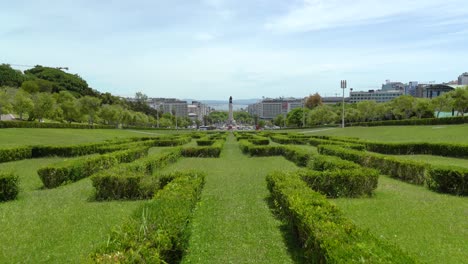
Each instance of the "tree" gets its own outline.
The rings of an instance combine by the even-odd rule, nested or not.
[[[33,113],[33,117],[37,118],[39,121],[43,121],[44,118],[52,118],[55,111],[56,106],[56,102],[54,98],[51,94],[47,93],[37,93],[33,98],[34,104]]]
[[[80,110],[83,115],[88,115],[88,123],[92,125],[95,121],[96,115],[99,110],[100,104],[101,102],[99,98],[89,96],[85,96],[79,99],[80,109]]]
[[[233,113],[233,117],[236,122],[239,123],[243,124],[248,123],[252,123],[253,119],[251,115],[247,112],[243,111],[234,111]]]
[[[1,64],[0,67],[0,87],[4,86],[15,87],[20,87],[23,82],[25,78],[21,71],[17,70],[14,70],[10,65],[6,64]]]
[[[397,97],[391,101],[392,109],[392,113],[396,118],[397,119],[406,119],[410,118],[413,112],[413,108],[415,100],[415,98],[409,95],[404,95]]]
[[[282,127],[284,126],[284,123],[285,119],[283,114],[280,114],[276,116],[273,120],[273,124],[277,126]]]
[[[454,109],[459,112],[458,113],[459,115],[464,116],[464,113],[468,111],[468,86],[467,86],[463,88],[458,88],[453,91],[449,92],[453,100],[453,105]]]
[[[416,98],[414,102],[414,104],[413,109],[417,117],[420,118],[426,117],[427,118],[433,118],[434,116],[434,106],[429,99],[423,98]]]
[[[365,100],[367,101],[362,101],[357,103],[356,106],[357,111],[359,111],[359,113],[360,121],[364,122],[369,121],[375,121],[378,117],[379,114],[377,110],[378,108],[378,104],[376,101],[370,100]]]
[[[433,99],[431,101],[432,104],[434,109],[437,113],[436,117],[438,118],[440,113],[440,112],[447,111],[447,112],[452,110],[453,104],[453,100],[450,95],[450,93],[445,93],[441,95],[436,97]]]
[[[331,124],[335,123],[338,118],[338,116],[333,110],[330,106],[324,105],[317,107],[310,111],[309,115],[308,116],[308,123],[314,125],[320,125]]]
[[[56,99],[58,104],[59,109],[61,109],[63,119],[70,123],[74,121],[79,121],[82,115],[80,109],[80,105],[78,101],[70,92],[66,91],[60,91],[60,93],[56,95]]]
[[[322,97],[317,93],[313,94],[315,95],[309,95],[306,100],[305,103],[305,107],[312,109],[318,106],[322,105]]]
[[[7,89],[0,89],[0,121],[1,119],[1,115],[4,114],[8,113],[12,110],[12,106],[9,94],[8,95]]]
[[[34,93],[36,93],[40,91],[39,85],[34,81],[28,80],[29,81],[24,81],[21,86],[21,89],[31,94]]]
[[[304,118],[304,114],[306,117],[308,114],[306,109],[306,113],[302,108],[293,108],[287,115],[287,119],[286,119],[288,126],[303,127]]]
[[[20,120],[23,120],[23,114],[29,112],[34,108],[34,104],[30,94],[21,89],[16,93],[16,94],[13,100],[13,109],[19,116]]]
[[[123,109],[121,106],[115,105],[110,105],[106,104],[101,107],[99,112],[99,116],[106,124],[110,125],[114,125],[118,127],[123,117]]]

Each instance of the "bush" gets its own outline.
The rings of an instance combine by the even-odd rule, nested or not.
[[[446,193],[465,196],[468,195],[468,168],[457,167],[433,166],[428,170],[427,180],[426,182],[429,189],[437,192]]]
[[[215,140],[205,139],[201,139],[196,141],[198,146],[210,146],[214,144]]]
[[[6,162],[20,160],[24,159],[28,159],[32,157],[32,148],[29,146],[24,146],[20,147],[14,147],[2,149],[0,149],[0,162]]]
[[[284,157],[292,162],[293,162],[298,166],[304,167],[306,166],[313,155],[311,151],[309,151],[295,147],[289,146],[285,146],[284,148],[283,155]]]
[[[331,140],[316,138],[310,138],[309,140],[308,138],[308,143],[313,146],[324,145],[337,145],[348,148],[359,150],[365,150],[366,148],[364,144],[352,143],[340,141]]]
[[[224,144],[224,140],[217,140],[212,146],[196,147],[186,147],[181,149],[181,155],[185,157],[197,157],[201,158],[206,157],[219,157],[222,150]]]
[[[439,143],[396,143],[374,142],[365,142],[367,150],[380,153],[387,154],[402,155],[417,154],[436,155],[454,157],[468,157],[468,144]]]
[[[248,139],[248,141],[255,145],[268,145],[270,144],[270,140],[268,138],[264,137],[256,136],[251,137],[253,138]]]
[[[271,135],[270,137],[272,141],[281,144],[307,144],[308,138],[309,137],[293,137],[284,135],[276,134],[275,135]]]
[[[16,198],[19,192],[19,179],[17,175],[13,173],[10,173],[0,172],[0,202],[17,199]]]
[[[285,219],[289,221],[300,242],[304,249],[308,263],[416,263],[413,259],[396,247],[378,239],[365,230],[360,229],[353,224],[351,220],[345,218],[336,206],[327,201],[325,197],[309,188],[305,182],[295,173],[275,172],[267,176],[268,189],[270,190],[275,205]]]
[[[159,183],[152,175],[157,169],[163,168],[169,164],[177,161],[180,157],[180,150],[176,149],[166,153],[159,153],[133,162],[128,164],[122,164],[108,170],[98,172],[91,177],[92,183],[96,190],[95,198],[99,200],[141,199],[147,199],[153,195]]]
[[[322,171],[305,170],[298,173],[304,181],[314,190],[319,192],[329,197],[335,198],[342,197],[352,197],[371,196],[373,192],[377,187],[378,182],[379,172],[373,169],[363,168],[356,168],[352,169],[341,169]]]
[[[39,169],[37,172],[43,183],[46,188],[54,188],[69,182],[75,182],[81,179],[89,176],[101,170],[108,169],[117,164],[130,162],[147,155],[148,147],[142,147],[129,150],[125,150],[103,155],[82,158],[69,162],[62,162]]]
[[[397,178],[410,183],[422,185],[425,180],[425,172],[429,165],[421,162],[405,160],[378,154],[342,148],[342,147],[327,145],[320,145],[318,148],[320,154],[331,155],[337,156],[343,159],[355,162],[365,167],[370,167],[378,170],[383,174],[388,175],[394,178]]]
[[[361,166],[353,162],[341,159],[341,158],[335,156],[321,155],[314,155],[307,165],[307,167],[313,170],[320,171],[341,169],[354,169],[361,168]]]
[[[166,178],[172,179],[163,189],[157,192],[153,199],[146,203],[135,213],[133,218],[128,221],[112,233],[106,243],[91,256],[92,262],[105,263],[178,263],[187,247],[189,235],[189,230],[188,225],[192,217],[195,206],[199,199],[204,182],[204,174],[196,172],[176,172]]]

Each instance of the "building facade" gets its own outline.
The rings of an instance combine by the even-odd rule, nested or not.
[[[288,113],[293,109],[303,107],[304,99],[290,98],[284,98],[272,99],[268,98],[251,105],[247,106],[247,110],[252,116],[257,116],[261,119],[269,120],[273,119],[279,115],[283,114],[284,115]]]
[[[468,85],[468,72],[466,72],[462,74],[458,77],[458,85]]]
[[[390,101],[397,97],[398,97],[404,94],[404,90],[370,90],[366,92],[362,91],[350,92],[350,103],[357,103],[362,101],[371,100],[381,103]]]
[[[149,106],[155,109],[164,113],[167,113],[174,114],[179,117],[188,117],[188,105],[187,101],[184,101],[172,98],[149,98],[148,101]]]

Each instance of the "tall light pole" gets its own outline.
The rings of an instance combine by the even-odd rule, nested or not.
[[[346,127],[345,126],[345,111],[344,96],[344,92],[347,86],[347,81],[345,80],[341,80],[341,88],[343,89],[342,104],[342,128]]]
[[[303,129],[305,126],[305,97],[302,102],[303,117],[302,123],[303,125]]]

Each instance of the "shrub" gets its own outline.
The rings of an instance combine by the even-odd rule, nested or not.
[[[379,174],[377,170],[365,168],[356,168],[352,169],[341,169],[322,171],[305,170],[298,173],[301,177],[312,189],[332,198],[345,197],[352,197],[371,196],[373,192],[377,187]]]
[[[468,123],[468,116],[462,116],[460,117],[436,118],[416,119],[394,120],[383,121],[365,122],[350,123],[349,126],[391,126],[414,125],[442,125],[457,124],[461,124]]]
[[[355,162],[363,166],[378,169],[383,174],[408,182],[422,185],[425,180],[425,172],[429,165],[421,162],[405,160],[378,154],[342,148],[342,147],[327,145],[320,145],[318,148],[320,154],[332,155],[337,156],[343,159]]]
[[[281,144],[307,144],[308,138],[309,137],[292,137],[284,135],[276,134],[275,135],[271,135],[270,137],[272,141]]]
[[[420,154],[435,155],[455,157],[468,157],[468,144],[439,143],[397,143],[375,142],[365,142],[367,150],[380,153],[387,154],[403,155],[414,154]]]
[[[101,170],[108,169],[117,164],[130,162],[146,155],[149,147],[142,147],[129,150],[125,150],[107,154],[97,156],[81,158],[70,162],[62,162],[39,169],[37,172],[43,183],[46,188],[54,188],[69,182],[74,182],[91,175]]]
[[[457,167],[433,166],[428,170],[427,180],[426,182],[429,189],[439,192],[465,196],[468,195],[468,168]]]
[[[152,175],[157,169],[163,168],[169,164],[177,161],[180,157],[180,150],[176,149],[166,153],[160,153],[126,164],[122,164],[118,166],[114,167],[109,170],[101,171],[95,174],[91,177],[92,183],[96,190],[95,199],[100,200],[139,199],[147,199],[153,195],[159,183]]]
[[[104,263],[112,262],[117,263],[178,263],[187,247],[190,229],[187,227],[192,217],[194,208],[199,198],[204,182],[204,174],[197,172],[177,172],[169,176],[172,180],[161,190],[156,193],[153,199],[142,206],[134,215],[135,216],[113,232],[105,245],[98,249],[91,257],[93,262]]]
[[[198,146],[210,146],[214,144],[215,140],[205,139],[201,139],[196,141]]]
[[[316,138],[310,138],[309,140],[308,138],[308,143],[313,146],[324,145],[337,145],[348,148],[359,150],[365,150],[366,148],[366,146],[364,144],[352,143],[340,141],[331,140]]]
[[[313,170],[322,171],[328,170],[345,169],[356,169],[362,167],[357,164],[353,162],[341,159],[341,158],[335,156],[321,155],[314,155],[307,165],[307,167]]]
[[[24,159],[28,159],[32,157],[32,148],[29,146],[23,146],[21,147],[15,147],[0,149],[0,162],[6,162],[20,160]]]
[[[327,201],[325,197],[309,188],[305,182],[295,173],[275,172],[267,176],[268,187],[277,208],[284,217],[291,225],[305,251],[307,262],[314,263],[416,263],[413,259],[404,253],[397,247],[380,240],[371,235],[368,231],[360,229],[353,224],[351,220],[345,218],[336,206]]]
[[[19,179],[17,175],[13,173],[0,172],[0,202],[17,199],[16,198],[19,192]]]
[[[293,162],[297,165],[303,167],[305,167],[313,155],[311,151],[309,151],[295,147],[291,146],[285,146],[284,148],[283,155],[285,158]]]
[[[270,144],[270,140],[268,138],[264,137],[256,136],[254,136],[247,140],[250,142],[255,145],[268,145]]]
[[[219,157],[224,144],[224,140],[217,140],[214,144],[210,146],[196,147],[186,147],[181,149],[181,155],[185,157],[200,157],[198,158],[207,157]]]

